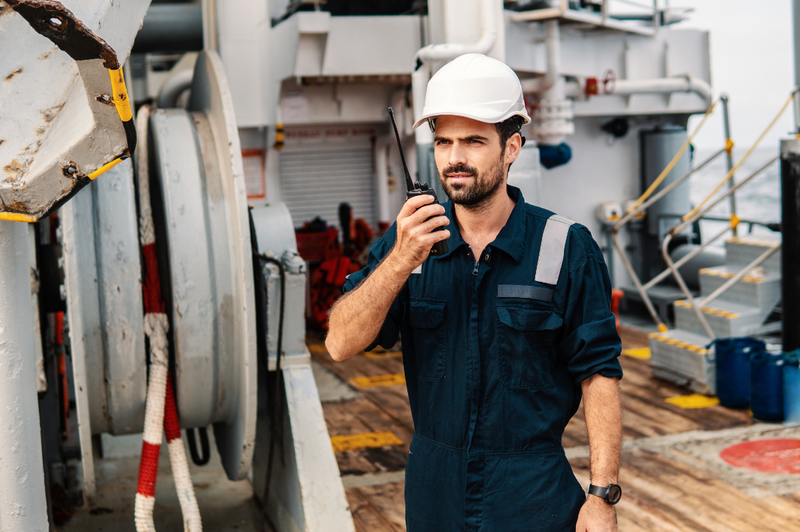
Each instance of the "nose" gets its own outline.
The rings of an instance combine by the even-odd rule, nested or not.
[[[452,166],[456,166],[461,165],[467,163],[466,150],[464,146],[459,142],[455,141],[452,145],[450,150],[448,154],[448,165]]]

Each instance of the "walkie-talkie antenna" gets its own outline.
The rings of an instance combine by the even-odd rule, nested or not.
[[[396,138],[403,167],[405,173],[405,177],[407,185],[407,190],[410,191],[414,189],[414,184],[410,176],[404,155],[403,149],[396,124],[394,116],[393,110],[390,106],[388,109],[394,131]]]

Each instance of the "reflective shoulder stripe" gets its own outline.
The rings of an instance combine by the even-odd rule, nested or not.
[[[542,239],[536,271],[535,281],[552,285],[556,285],[558,281],[563,261],[566,241],[570,226],[577,222],[555,215],[553,215],[547,220]]]

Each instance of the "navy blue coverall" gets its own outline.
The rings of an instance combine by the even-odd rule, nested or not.
[[[623,376],[618,360],[621,348],[610,306],[610,283],[602,253],[586,228],[577,224],[569,226],[560,274],[554,286],[534,281],[543,231],[551,212],[525,203],[518,189],[508,186],[508,194],[517,202],[504,228],[479,257],[474,257],[454,222],[450,224],[449,253],[427,258],[419,273],[412,274],[388,313],[376,343],[389,349],[402,333],[404,366],[415,431],[407,462],[405,491],[407,532],[479,531],[484,532],[574,531],[578,513],[585,498],[584,488],[575,479],[561,445],[563,430],[580,405],[582,381],[596,374],[614,378]],[[372,246],[367,267],[349,277],[344,290],[352,290],[374,269],[395,243],[396,225]],[[442,204],[452,222],[452,203]]]

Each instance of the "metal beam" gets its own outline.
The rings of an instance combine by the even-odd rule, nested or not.
[[[800,219],[800,139],[790,139],[781,141],[782,222],[781,223],[783,248],[781,257],[782,269],[783,351],[789,351],[800,348],[800,331],[797,326],[800,319],[800,265]]]
[[[30,300],[30,275],[27,225],[0,220],[0,406],[0,510],[0,529],[4,532],[47,532],[49,528],[47,515],[38,406],[35,384],[34,334]]]

